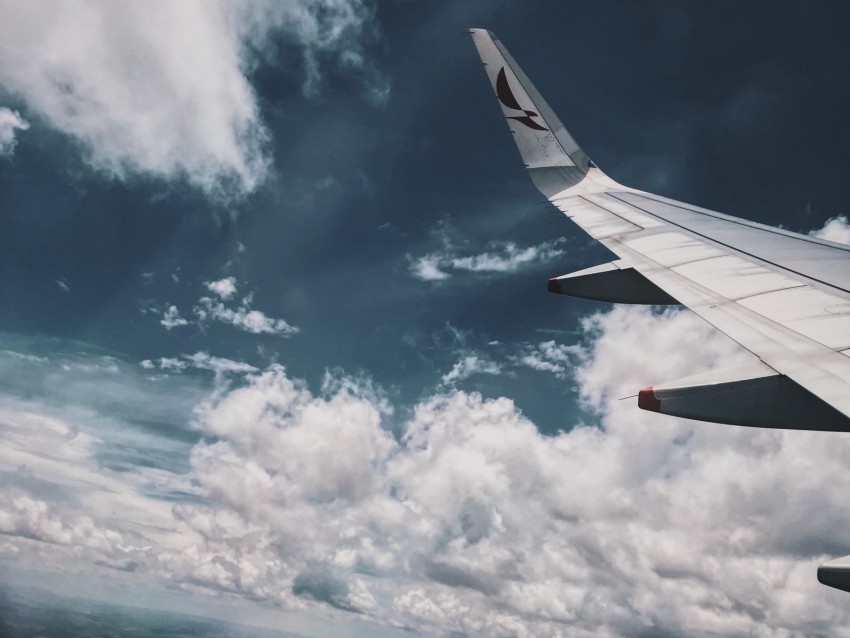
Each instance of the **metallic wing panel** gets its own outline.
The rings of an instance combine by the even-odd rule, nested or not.
[[[521,154],[535,184],[556,207],[646,279],[749,350],[764,363],[850,418],[850,248],[844,246],[740,219],[617,184],[590,161],[495,36],[485,30],[472,30],[472,35]]]

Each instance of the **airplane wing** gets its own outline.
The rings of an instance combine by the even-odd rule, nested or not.
[[[608,177],[588,158],[494,34],[481,28],[470,31],[514,139],[534,183],[552,204],[620,259],[549,280],[550,292],[621,303],[682,304],[758,357],[754,364],[666,382],[640,391],[637,404],[643,409],[706,421],[761,427],[850,432],[850,247],[759,224],[620,185]],[[819,582],[850,592],[850,560],[850,556],[823,563],[818,569]]]
[[[480,28],[470,32],[526,167],[539,190],[569,218],[620,258],[616,261],[549,280],[551,292],[622,303],[682,304],[753,353],[759,359],[752,365],[661,383],[640,391],[638,401],[640,408],[699,420],[762,427],[850,432],[850,247],[763,225],[624,186],[610,179],[588,158],[494,34]]]

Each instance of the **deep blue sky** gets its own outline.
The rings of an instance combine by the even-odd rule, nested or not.
[[[433,337],[448,324],[489,340],[527,340],[539,329],[573,330],[576,316],[594,307],[544,294],[546,278],[603,260],[605,254],[540,203],[504,131],[464,29],[483,25],[497,32],[592,157],[617,180],[701,205],[801,231],[820,226],[826,218],[846,212],[848,141],[844,4],[773,3],[540,3],[532,10],[513,3],[477,4],[397,2],[376,7],[382,34],[368,52],[393,87],[385,104],[373,106],[344,71],[329,67],[318,95],[304,99],[295,67],[261,65],[252,76],[271,135],[274,167],[269,181],[245,200],[217,207],[186,187],[153,179],[106,180],[80,166],[74,143],[37,125],[21,138],[13,161],[4,162],[0,191],[2,258],[0,326],[7,331],[63,336],[106,347],[127,358],[145,359],[214,344],[217,355],[255,360],[255,343],[221,329],[200,336],[190,328],[167,333],[139,309],[146,299],[187,309],[199,296],[199,282],[231,274],[254,290],[257,307],[305,328],[297,339],[264,341],[296,375],[315,380],[327,366],[365,372],[409,399],[452,365]],[[493,241],[530,245],[565,236],[569,249],[559,260],[510,275],[468,273],[435,285],[410,278],[406,256],[428,252],[442,223],[469,254]],[[521,407],[553,429],[568,426],[539,406],[548,397],[570,393],[541,379],[513,379],[510,384]],[[72,292],[64,295],[54,281],[66,281]],[[236,256],[237,241],[247,250]]]

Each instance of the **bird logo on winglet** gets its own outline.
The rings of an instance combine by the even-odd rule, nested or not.
[[[508,108],[521,111],[525,114],[521,116],[505,116],[509,119],[515,120],[535,130],[547,131],[548,129],[537,122],[533,118],[541,117],[537,113],[531,110],[523,109],[520,105],[511,89],[506,76],[505,68],[502,67],[497,77],[496,86],[497,95],[502,104]]]

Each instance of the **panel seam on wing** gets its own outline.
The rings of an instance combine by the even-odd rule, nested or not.
[[[707,243],[721,246],[735,253],[741,254],[764,263],[769,264],[779,270],[790,273],[809,281],[815,282],[824,286],[850,294],[850,290],[841,287],[805,274],[774,262],[763,258],[710,237],[681,224],[665,218],[626,201],[618,197],[612,192],[607,192],[608,195],[627,205],[633,206],[645,213],[655,217],[690,234],[698,236]]]

